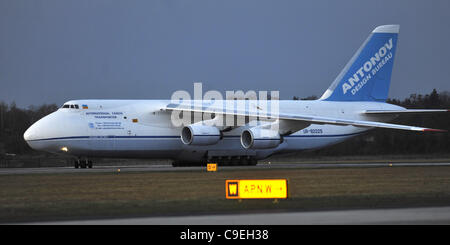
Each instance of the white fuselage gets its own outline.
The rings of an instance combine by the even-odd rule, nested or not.
[[[340,142],[351,137],[358,135],[370,128],[364,127],[311,124],[307,127],[296,132],[283,137],[283,142],[275,148],[269,149],[245,149],[240,142],[240,137],[243,130],[250,126],[237,127],[229,131],[224,132],[221,140],[217,144],[199,146],[183,144],[180,138],[181,127],[174,127],[171,121],[171,113],[161,109],[171,102],[168,100],[76,100],[65,103],[75,105],[79,108],[62,108],[36,122],[25,132],[24,138],[33,149],[57,153],[64,153],[79,157],[162,158],[187,161],[197,161],[213,157],[250,156],[256,159],[263,159],[274,154],[288,153],[302,150],[319,148]],[[363,110],[387,110],[404,109],[401,107],[381,102],[342,102],[279,100],[279,109],[281,113],[299,113],[305,115],[319,115],[345,119],[380,121],[391,121],[392,116],[379,117],[364,115]]]

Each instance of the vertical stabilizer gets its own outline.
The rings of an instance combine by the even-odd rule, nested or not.
[[[388,95],[390,84],[399,30],[399,25],[385,25],[375,28],[363,44],[357,51],[331,85],[322,96],[319,100],[334,101],[386,101]]]

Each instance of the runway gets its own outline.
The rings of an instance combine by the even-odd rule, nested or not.
[[[46,174],[69,173],[86,173],[119,172],[156,172],[179,171],[206,171],[206,167],[173,167],[170,165],[164,164],[159,165],[141,165],[119,166],[95,166],[91,169],[76,169],[72,167],[52,167],[30,168],[0,168],[0,175],[25,174]],[[294,169],[303,168],[307,169],[318,168],[359,168],[382,167],[400,167],[423,166],[450,166],[450,163],[429,163],[425,162],[419,163],[415,162],[407,163],[366,163],[362,162],[360,163],[283,163],[275,163],[269,164],[265,163],[254,166],[235,166],[219,167],[218,171],[225,170],[254,169]]]
[[[325,211],[303,212],[270,213],[250,214],[222,215],[189,216],[169,217],[150,217],[134,218],[114,219],[92,220],[66,221],[26,223],[32,225],[375,225],[412,224],[416,225],[421,224],[450,224],[450,207],[426,207],[424,208],[381,209],[346,210],[342,211]]]

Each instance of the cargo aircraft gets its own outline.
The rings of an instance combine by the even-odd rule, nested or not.
[[[92,168],[92,160],[99,157],[172,159],[174,166],[196,165],[215,161],[221,165],[256,165],[257,161],[273,155],[283,154],[329,146],[361,134],[373,128],[382,128],[422,132],[443,130],[387,123],[399,115],[444,112],[449,111],[440,109],[409,109],[386,103],[388,94],[399,32],[399,25],[383,25],[375,28],[325,92],[319,99],[310,101],[298,100],[122,100],[74,100],[66,102],[61,108],[36,122],[24,134],[24,139],[33,149],[73,156],[75,168]],[[178,123],[181,119],[190,123]]]

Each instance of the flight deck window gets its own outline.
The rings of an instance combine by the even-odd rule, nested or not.
[[[65,104],[60,108],[68,108],[75,109],[79,109],[79,105],[77,104]]]

